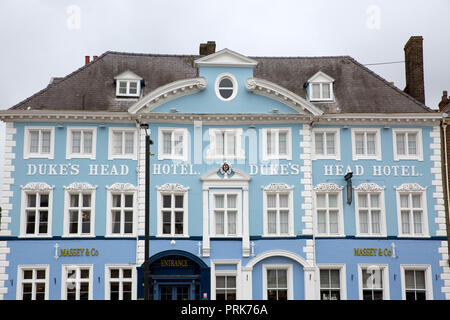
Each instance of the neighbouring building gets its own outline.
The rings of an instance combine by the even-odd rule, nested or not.
[[[52,79],[46,88],[0,114],[0,119],[6,123],[5,159],[0,238],[0,299],[142,299],[145,252],[146,134],[152,138],[149,185],[149,238],[150,298],[159,300],[184,299],[449,299],[446,223],[442,177],[440,125],[443,114],[424,105],[422,37],[412,37],[405,46],[407,85],[404,92],[348,56],[300,57],[249,57],[228,49],[216,50],[215,41],[200,45],[200,55],[166,55],[106,52],[65,77]]]

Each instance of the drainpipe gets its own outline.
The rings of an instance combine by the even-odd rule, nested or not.
[[[446,225],[448,250],[448,254],[449,258],[448,258],[447,262],[450,266],[450,228],[449,215],[450,217],[449,210],[450,210],[449,205],[449,194],[450,196],[448,177],[449,177],[448,164],[449,158],[448,160],[447,141],[447,124],[445,119],[441,121],[442,132],[443,137],[444,161],[444,170],[443,181],[445,185],[445,188],[443,188],[444,194],[444,203],[445,213]]]

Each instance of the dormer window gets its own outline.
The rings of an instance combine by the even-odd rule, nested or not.
[[[334,101],[333,86],[334,79],[330,77],[323,72],[319,71],[312,77],[307,81],[307,87],[308,97],[310,101]]]
[[[141,83],[143,79],[130,71],[125,71],[119,75],[114,78],[116,81],[116,97],[140,97],[141,93]]]

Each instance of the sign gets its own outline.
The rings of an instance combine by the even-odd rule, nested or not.
[[[91,164],[86,168],[80,168],[80,164],[63,163],[65,164],[27,164],[27,175],[31,176],[40,175],[47,176],[76,176],[80,174],[80,172],[86,173],[91,176],[123,176],[128,175],[129,171],[128,165],[95,164]]]
[[[387,248],[354,248],[354,256],[381,256],[388,257],[397,258],[396,253],[396,247],[395,243],[391,243],[391,249]]]
[[[161,267],[188,267],[188,260],[186,259],[161,259],[160,262]]]
[[[340,165],[323,165],[323,174],[326,176],[343,176],[350,172],[352,172],[354,176],[362,176],[366,174],[372,174],[372,176],[399,176],[404,177],[411,176],[413,177],[422,176],[422,174],[418,172],[416,166],[410,165],[374,165],[366,167],[359,165],[353,165],[355,166],[347,165],[348,166]]]
[[[57,259],[61,257],[94,257],[99,255],[99,253],[98,249],[94,248],[59,248],[59,244],[57,242],[54,247],[55,249],[55,254],[54,258]]]

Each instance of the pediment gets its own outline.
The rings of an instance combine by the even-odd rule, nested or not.
[[[201,58],[194,61],[195,66],[217,66],[238,67],[256,67],[258,61],[247,57],[228,49],[224,49],[215,53]]]
[[[228,181],[231,182],[243,181],[247,182],[251,180],[251,177],[245,173],[241,171],[236,169],[232,169],[232,173],[230,174],[223,174],[223,173],[219,167],[218,169],[214,169],[208,172],[199,179],[204,182],[208,181],[213,182],[219,182],[217,181],[224,182]]]
[[[318,83],[317,82],[331,83],[335,81],[334,79],[323,72],[321,71],[316,72],[312,77],[307,80],[308,83],[314,82]]]
[[[142,80],[143,78],[137,75],[131,71],[129,70],[127,70],[114,77],[115,80],[119,79],[120,80]]]

